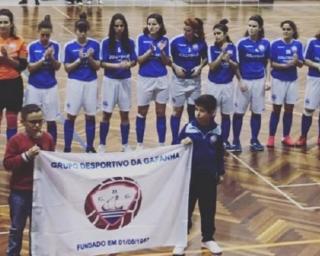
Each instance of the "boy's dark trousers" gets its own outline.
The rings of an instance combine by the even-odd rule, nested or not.
[[[32,191],[24,191],[12,190],[9,197],[10,217],[11,221],[11,225],[9,233],[7,253],[7,256],[16,256],[20,255],[22,245],[23,233],[28,216],[31,224],[32,199]],[[30,248],[32,243],[29,243]]]
[[[214,221],[216,212],[217,188],[217,180],[216,175],[212,173],[202,172],[199,170],[192,170],[191,178],[190,182],[189,201],[188,226],[188,230],[190,230],[192,223],[192,214],[198,199],[198,203],[200,212],[201,222],[202,242],[214,240],[215,225]]]

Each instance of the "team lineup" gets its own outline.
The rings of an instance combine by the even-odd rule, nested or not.
[[[96,40],[88,37],[90,25],[84,12],[74,24],[76,39],[67,42],[62,49],[60,44],[50,38],[53,28],[48,14],[38,25],[39,39],[26,46],[23,38],[16,36],[11,28],[12,23],[7,16],[3,17],[1,36],[2,45],[1,49],[2,57],[17,62],[18,70],[8,64],[2,65],[0,70],[3,83],[9,83],[1,97],[1,110],[6,109],[8,139],[16,132],[17,114],[21,108],[23,95],[21,78],[18,73],[27,67],[30,73],[26,87],[24,104],[34,103],[40,106],[44,113],[48,131],[56,142],[57,134],[57,126],[55,120],[59,112],[59,103],[55,73],[63,64],[68,75],[65,108],[67,116],[64,125],[64,152],[71,152],[75,120],[81,108],[85,111],[86,152],[96,152],[94,145],[97,106],[100,105],[103,114],[100,123],[98,152],[104,152],[111,118],[114,107],[119,106],[121,122],[120,126],[122,151],[129,150],[128,139],[130,129],[129,116],[131,105],[131,67],[139,64],[137,83],[137,101],[138,109],[135,123],[137,148],[143,148],[145,124],[150,102],[155,101],[156,125],[159,145],[164,145],[166,133],[166,106],[170,97],[173,110],[170,119],[172,138],[172,145],[177,143],[181,117],[185,104],[190,121],[195,118],[194,100],[201,95],[201,71],[208,64],[209,68],[207,93],[216,97],[221,114],[221,124],[225,149],[230,151],[242,152],[240,137],[243,117],[249,105],[252,113],[250,123],[251,131],[250,150],[255,151],[262,151],[264,147],[258,138],[261,124],[261,115],[264,110],[265,100],[265,90],[271,89],[273,108],[269,124],[269,136],[266,146],[274,147],[276,130],[279,122],[282,105],[284,106],[282,143],[287,146],[305,146],[308,131],[311,125],[313,111],[319,107],[319,52],[320,38],[319,34],[310,40],[303,51],[303,44],[298,40],[298,32],[295,24],[292,20],[283,21],[280,25],[283,32],[282,37],[271,42],[264,37],[264,23],[261,15],[250,16],[245,36],[236,44],[232,43],[228,31],[228,20],[224,19],[213,27],[214,43],[208,47],[205,39],[202,20],[198,18],[187,18],[184,22],[184,34],[175,37],[170,40],[165,36],[166,30],[162,16],[156,13],[148,15],[143,33],[135,41],[129,38],[128,25],[124,16],[119,13],[114,15],[110,21],[108,37],[102,40],[101,44]],[[305,98],[305,109],[302,116],[301,137],[295,142],[290,136],[292,113],[297,97],[297,69],[305,65],[309,68]],[[97,102],[97,70],[101,67],[104,71],[101,98],[101,102]],[[15,49],[8,51],[8,39]],[[168,75],[168,66],[172,68],[172,80]],[[232,125],[233,140],[228,139]],[[8,19],[7,28],[3,25]]]
[[[74,23],[75,38],[62,45],[50,38],[54,28],[50,15],[46,15],[37,25],[39,38],[27,44],[22,37],[17,36],[12,12],[7,9],[0,9],[0,121],[4,115],[7,121],[6,137],[8,141],[4,159],[4,167],[12,171],[10,200],[11,222],[7,255],[14,255],[21,251],[23,232],[27,218],[31,216],[33,171],[33,160],[40,150],[54,151],[57,143],[57,118],[60,113],[57,76],[57,71],[63,68],[67,74],[64,108],[66,117],[63,124],[64,152],[71,152],[75,133],[75,122],[82,109],[85,116],[86,153],[104,153],[108,148],[108,138],[111,134],[110,125],[115,107],[119,109],[120,121],[121,151],[126,152],[133,150],[129,144],[129,136],[132,125],[129,116],[132,109],[132,68],[137,66],[137,114],[135,119],[136,149],[143,149],[149,107],[153,101],[155,105],[157,141],[159,146],[167,144],[193,144],[193,148],[188,215],[188,232],[192,227],[192,216],[197,200],[200,209],[202,246],[215,254],[222,254],[222,248],[214,241],[217,192],[217,185],[224,180],[224,151],[240,153],[242,149],[241,132],[245,114],[249,107],[251,112],[250,122],[251,136],[249,143],[251,152],[265,151],[259,138],[262,116],[265,109],[266,91],[271,90],[272,111],[269,120],[269,136],[266,142],[268,148],[275,148],[275,139],[283,105],[283,127],[281,144],[288,147],[303,147],[307,145],[307,136],[312,123],[312,114],[320,107],[320,33],[309,39],[305,47],[299,40],[298,28],[293,20],[285,20],[280,23],[281,37],[272,41],[265,38],[264,21],[261,15],[250,15],[242,38],[235,43],[229,34],[228,19],[222,19],[212,27],[214,41],[210,45],[205,38],[203,19],[191,17],[184,19],[183,34],[168,39],[164,19],[158,12],[147,15],[142,32],[135,40],[129,37],[128,22],[123,14],[117,12],[110,19],[107,37],[99,41],[88,36],[94,28],[83,11]],[[298,68],[308,67],[300,137],[295,139],[290,136],[294,107],[298,99]],[[177,245],[173,251],[173,255],[184,255],[187,245]],[[29,72],[25,92],[21,74],[26,68]],[[190,121],[182,128],[181,124],[184,108]],[[26,133],[17,133],[19,114]],[[103,76],[100,96],[98,72],[99,68],[103,70]],[[166,142],[167,120],[170,124],[171,140]],[[165,115],[170,101],[172,108],[169,118]],[[221,114],[221,125],[216,124],[214,117]],[[96,120],[98,108],[102,111],[101,120]],[[48,132],[41,132],[41,126],[46,123]],[[320,146],[320,120],[317,144]],[[200,78],[207,71],[207,82]],[[98,133],[98,142],[94,142]],[[19,209],[22,200],[24,205]]]

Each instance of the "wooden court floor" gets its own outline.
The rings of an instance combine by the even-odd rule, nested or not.
[[[244,151],[238,155],[226,153],[225,157],[227,174],[224,182],[219,188],[218,204],[216,220],[217,229],[215,238],[224,250],[223,256],[320,256],[320,150],[316,144],[318,133],[318,110],[314,117],[307,148],[303,149],[282,147],[280,142],[282,131],[281,121],[278,128],[276,148],[258,153],[251,153],[248,146],[250,137],[249,120],[249,113],[247,113],[241,136]],[[36,25],[47,14],[51,14],[54,26],[53,38],[63,44],[75,37],[73,27],[80,12],[84,10],[88,13],[92,28],[91,37],[101,40],[107,35],[107,29],[111,16],[117,12],[122,12],[128,20],[130,36],[134,39],[141,32],[149,13],[158,12],[163,15],[169,38],[183,32],[183,19],[189,16],[197,16],[203,19],[205,23],[206,38],[209,45],[213,42],[212,26],[223,18],[229,18],[230,37],[235,42],[244,34],[248,17],[257,13],[261,14],[265,20],[266,38],[275,39],[282,35],[278,24],[285,19],[292,19],[297,23],[300,33],[300,38],[304,43],[319,30],[320,14],[319,16],[320,5],[314,3],[310,5],[303,4],[304,1],[294,1],[295,5],[251,6],[239,5],[221,6],[207,5],[179,6],[162,7],[152,6],[139,7],[131,6],[96,6],[88,7],[66,6],[16,7],[9,7],[15,14],[18,33],[29,42],[37,38]],[[9,224],[9,211],[7,203],[9,174],[0,167],[0,255],[5,255]],[[303,67],[299,72],[299,90],[300,98],[295,108],[293,125],[291,133],[294,139],[299,136],[306,72],[307,68]],[[201,239],[198,210],[194,216],[195,226],[189,236],[189,246],[186,255],[209,255],[209,253],[200,249]],[[108,142],[108,151],[118,151],[120,147],[119,116],[116,109],[112,118]],[[145,138],[145,147],[157,147],[154,108],[151,104],[148,117]],[[133,68],[133,104],[130,116],[131,122],[130,145],[135,148],[135,130],[134,123],[136,112],[136,97],[135,93],[137,68]],[[85,138],[83,114],[80,114],[77,120],[77,129],[78,140],[73,143],[74,152],[83,152],[82,144]],[[265,144],[268,134],[268,125],[271,107],[270,101],[267,101],[266,110],[264,114],[260,138]],[[122,254],[119,255],[170,255],[171,248],[156,249]],[[65,91],[66,74],[62,68],[58,73],[60,99],[62,114]],[[0,137],[0,158],[2,159],[5,145],[4,126],[3,122]],[[59,135],[57,150],[62,150],[63,146],[62,121],[58,125]],[[26,234],[22,255],[27,255],[28,239]],[[203,88],[205,89],[208,69],[203,70]],[[167,145],[171,141],[169,122],[167,122]],[[167,113],[168,118],[172,110],[168,104]],[[98,142],[98,122],[97,122],[96,146]],[[101,81],[102,71],[98,71]],[[99,112],[97,120],[102,116]],[[184,122],[188,119],[184,116]]]

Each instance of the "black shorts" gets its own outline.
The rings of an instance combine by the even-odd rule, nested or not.
[[[0,80],[0,112],[4,109],[8,110],[6,111],[18,112],[21,110],[23,102],[23,81],[21,77],[19,77],[14,79]]]

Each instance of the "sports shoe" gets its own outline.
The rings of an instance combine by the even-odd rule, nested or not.
[[[87,147],[86,149],[86,153],[97,153],[95,149],[96,148],[91,147]]]
[[[180,246],[176,246],[176,248],[175,246],[172,252],[173,256],[176,256],[185,255],[185,247]]]
[[[137,143],[136,150],[140,150],[144,149],[143,143]]]
[[[17,4],[22,5],[27,4],[27,0],[22,0]]]
[[[63,152],[68,153],[70,153],[71,152],[71,148],[64,148]]]
[[[254,152],[263,151],[264,151],[264,146],[258,141],[260,140],[255,139],[257,140],[252,140],[251,138],[250,144],[251,142],[250,146],[250,150]]]
[[[106,151],[105,145],[101,144],[98,146],[98,153],[105,153]]]
[[[87,5],[91,5],[92,3],[92,1],[91,0],[87,0],[86,3]]]
[[[293,140],[290,136],[285,136],[287,137],[283,137],[281,141],[283,145],[291,147],[295,146],[295,144]]]
[[[212,241],[202,242],[201,246],[203,247],[201,248],[205,248],[207,249],[213,254],[221,254],[223,251],[216,242],[211,240]]]
[[[269,136],[269,138],[268,138],[266,146],[269,148],[274,148],[275,140],[275,136]]]
[[[240,143],[241,142],[237,143],[233,143],[231,146],[231,150],[230,151],[234,152],[238,152],[238,153],[242,152],[242,147]]]
[[[132,150],[128,144],[123,144],[121,148],[121,152],[128,152],[132,151]]]
[[[98,4],[100,5],[104,3],[103,2],[102,0],[98,0]]]
[[[35,5],[38,5],[36,6],[40,5],[40,4],[39,0],[35,0]]]
[[[298,147],[303,147],[307,145],[307,141],[306,137],[302,136],[301,135],[297,141],[296,140],[295,146]]]
[[[225,150],[228,151],[233,151],[232,145],[228,142],[230,141],[225,141],[223,144]]]

